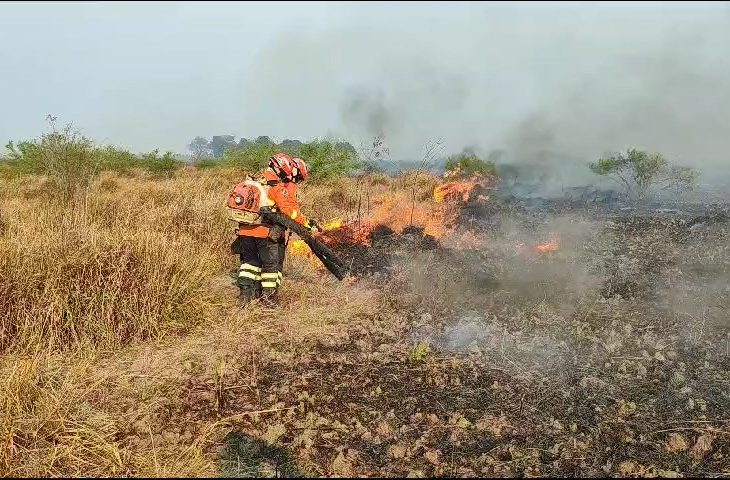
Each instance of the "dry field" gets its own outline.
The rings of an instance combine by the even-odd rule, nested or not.
[[[701,223],[691,221],[699,214],[617,212],[598,206],[546,203],[537,207],[503,202],[498,195],[466,203],[460,192],[438,204],[432,195],[440,179],[424,174],[391,178],[374,175],[305,186],[304,211],[324,223],[338,221],[342,226],[322,236],[351,263],[352,275],[339,283],[294,243],[287,262],[280,310],[239,309],[231,276],[238,260],[228,252],[233,230],[221,207],[228,187],[240,178],[238,171],[186,169],[164,180],[139,171],[98,176],[84,194],[64,203],[43,177],[25,176],[0,183],[0,473],[4,476],[559,476],[730,476],[730,240],[726,217],[711,214]]]

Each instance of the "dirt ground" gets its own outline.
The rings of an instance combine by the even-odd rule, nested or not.
[[[338,246],[362,276],[349,288],[376,296],[376,309],[323,324],[316,336],[270,337],[265,346],[229,354],[228,373],[218,386],[221,395],[211,395],[212,386],[192,377],[183,394],[191,400],[185,415],[195,420],[225,418],[231,430],[220,442],[220,471],[226,475],[455,476],[725,476],[730,474],[730,392],[729,245],[727,223],[709,221],[700,228],[690,228],[691,220],[675,214],[612,213],[572,209],[530,211],[493,205],[477,227],[487,246],[471,247],[438,245],[415,233],[386,232],[368,249]],[[529,246],[552,236],[560,240],[558,252],[536,254]]]
[[[139,226],[143,252],[150,252],[170,229],[160,219],[190,217],[186,227],[178,231],[185,256],[169,255],[170,270],[207,252],[206,274],[192,277],[214,315],[181,330],[171,329],[114,348],[10,355],[2,366],[6,391],[0,470],[9,476],[412,476],[730,476],[730,246],[727,207],[693,206],[678,211],[626,210],[553,201],[518,202],[495,198],[481,205],[465,205],[449,233],[437,239],[418,228],[374,227],[365,246],[360,238],[331,244],[350,265],[352,275],[340,283],[305,255],[288,256],[280,309],[242,308],[235,303],[235,258],[228,253],[225,219],[211,216],[220,210],[218,192],[229,180],[210,176],[144,184],[153,195],[129,197],[160,201],[129,212],[129,219],[153,207],[160,210]],[[169,202],[169,191],[202,192],[201,208],[176,212],[185,202]],[[345,190],[323,187],[306,192],[311,202]],[[139,191],[138,180],[113,179],[120,193]],[[187,288],[180,283],[180,311],[186,311]],[[78,258],[78,275],[94,271]],[[112,221],[114,216],[98,214],[93,222]],[[159,228],[159,238],[141,235]],[[90,288],[97,285],[96,276],[88,276]]]

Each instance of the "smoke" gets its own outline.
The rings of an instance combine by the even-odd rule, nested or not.
[[[339,104],[341,117],[346,128],[358,136],[377,136],[384,137],[397,145],[403,146],[403,141],[407,139],[420,147],[414,132],[421,132],[425,121],[429,124],[431,118],[442,116],[448,118],[462,110],[466,101],[468,87],[464,79],[458,75],[442,71],[435,66],[424,61],[414,62],[407,68],[390,73],[391,82],[384,86],[361,84],[345,91]],[[435,134],[437,129],[427,126]]]
[[[442,335],[437,341],[438,346],[445,351],[488,355],[493,362],[506,369],[519,373],[534,371],[548,373],[565,366],[571,360],[572,354],[566,342],[548,333],[530,333],[522,331],[511,332],[495,320],[476,313],[467,313],[454,324],[447,326]]]
[[[730,104],[730,17],[727,4],[617,6],[541,6],[533,4],[513,6],[461,5],[451,11],[435,4],[421,12],[395,5],[388,14],[361,11],[343,19],[337,28],[326,30],[302,29],[281,39],[262,52],[252,71],[256,73],[241,87],[249,127],[277,131],[282,136],[297,123],[308,135],[337,134],[357,143],[379,134],[385,137],[394,159],[415,160],[429,140],[443,139],[447,155],[469,146],[485,156],[498,149],[504,152],[500,161],[547,172],[546,190],[592,181],[586,163],[605,153],[632,147],[662,152],[674,163],[697,167],[705,171],[705,181],[719,182],[728,178],[726,154],[730,149],[730,138],[724,132]]]
[[[353,89],[343,104],[342,116],[345,124],[355,129],[362,129],[365,134],[372,137],[383,137],[387,131],[391,135],[397,134],[400,123],[396,121],[400,114],[394,110],[391,102],[386,102],[384,91],[370,91],[366,89]]]

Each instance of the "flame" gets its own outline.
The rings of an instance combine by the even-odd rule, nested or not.
[[[432,198],[414,202],[412,192],[405,189],[389,191],[373,199],[363,216],[354,221],[345,222],[341,219],[335,219],[323,226],[317,237],[327,245],[344,245],[370,247],[380,231],[400,234],[410,227],[422,228],[422,233],[438,240],[447,240],[449,244],[462,248],[481,248],[484,241],[472,232],[455,233],[461,205],[474,201],[483,202],[488,200],[487,190],[495,184],[497,179],[493,176],[476,174],[469,177],[451,181],[447,181],[436,186],[432,193]],[[314,257],[308,246],[301,239],[289,242],[289,253],[293,255],[304,255],[310,258]],[[455,174],[450,174],[445,177],[449,179]]]
[[[299,240],[294,240],[289,242],[289,253],[293,255],[307,255],[311,253],[309,246],[302,240],[298,239]]]
[[[556,239],[552,239],[548,242],[543,244],[538,244],[534,249],[539,253],[545,253],[556,252],[560,249],[558,243]]]
[[[448,198],[454,198],[459,200],[464,203],[467,203],[469,199],[469,193],[474,187],[470,182],[462,181],[458,181],[456,182],[451,182],[440,185],[434,188],[433,198],[436,203],[442,203]]]
[[[335,219],[322,227],[324,231],[329,231],[338,229],[343,226],[341,225],[343,224],[341,219]]]
[[[318,238],[325,243],[330,245],[335,244],[363,245],[368,247],[371,243],[370,235],[375,226],[368,223],[360,223],[354,222],[342,225],[339,229],[327,230],[319,235]]]
[[[289,242],[288,248],[291,255],[303,256],[307,256],[312,257],[312,253],[308,245],[301,239],[297,239]],[[322,227],[323,232],[327,232],[334,231],[340,229],[343,225],[342,219],[335,219],[324,225]]]
[[[450,200],[459,203],[469,203],[470,201],[483,202],[487,201],[489,197],[480,192],[489,188],[495,183],[496,178],[490,175],[474,174],[467,178],[445,182],[435,187],[433,194],[433,198],[436,203],[442,203]],[[459,170],[453,170],[448,172],[444,175],[445,179],[453,178],[459,175]]]

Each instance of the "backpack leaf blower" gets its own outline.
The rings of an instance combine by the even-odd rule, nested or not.
[[[269,207],[261,207],[260,212],[263,219],[271,223],[277,224],[294,232],[307,244],[315,255],[334,276],[339,280],[343,280],[347,272],[347,268],[340,258],[327,246],[312,235],[307,228],[293,220],[288,216],[281,213],[272,211]]]

